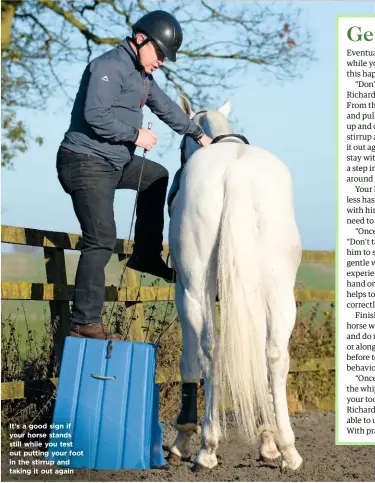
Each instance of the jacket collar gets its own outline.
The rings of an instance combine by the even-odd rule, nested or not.
[[[130,38],[131,37],[126,37],[126,39],[122,40],[119,45],[123,47],[129,55],[132,60],[134,65],[137,69],[142,71],[144,70],[142,66],[139,61],[138,57],[137,56],[133,50],[129,42]]]

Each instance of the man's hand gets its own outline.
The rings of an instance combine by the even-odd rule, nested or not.
[[[203,135],[201,139],[198,141],[201,146],[204,147],[212,143],[213,139],[206,135]]]
[[[151,150],[156,143],[157,141],[157,137],[156,133],[149,129],[141,128],[140,127],[138,136],[135,142],[135,145],[142,148],[146,149],[147,151]]]

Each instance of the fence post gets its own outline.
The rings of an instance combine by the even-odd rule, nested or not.
[[[135,320],[131,320],[131,327],[129,331],[129,339],[131,340],[140,342],[143,341],[143,328],[145,319],[143,302],[135,303],[129,303],[125,302],[126,310],[127,314],[131,316]],[[126,286],[131,286],[135,288],[139,287],[139,277],[136,271],[126,267],[125,275],[122,286],[119,288],[123,288]],[[119,254],[118,259],[120,264],[121,274],[127,261],[123,254]]]
[[[65,337],[69,334],[70,324],[70,312],[69,301],[50,301],[50,305],[51,319],[53,331],[53,350],[51,364],[56,363],[58,370],[60,365],[62,356]],[[65,262],[64,249],[60,248],[52,248],[44,247],[44,256],[46,268],[47,283],[62,284],[67,286],[66,266]]]

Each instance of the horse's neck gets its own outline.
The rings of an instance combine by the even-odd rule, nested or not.
[[[201,126],[206,135],[213,139],[219,136],[225,135],[234,134],[234,132],[232,128],[227,121],[222,115],[218,116],[214,114],[208,114],[204,120]],[[200,146],[194,141],[188,137],[186,140],[185,153],[186,160],[190,158],[190,157]]]
[[[204,121],[203,129],[207,135],[213,139],[216,137],[224,135],[233,134],[234,132],[232,128],[229,124],[226,119],[221,116],[220,117],[216,116],[208,116]]]

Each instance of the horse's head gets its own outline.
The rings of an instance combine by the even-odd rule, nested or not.
[[[195,112],[193,111],[189,102],[184,96],[181,96],[181,106],[185,113],[198,125],[202,128],[206,135],[207,135],[213,139],[219,136],[230,134],[234,132],[227,120],[230,112],[230,101],[227,99],[223,105],[218,110],[206,109]],[[182,140],[180,148],[181,148],[181,159],[182,165],[200,146],[190,137],[185,135]]]

